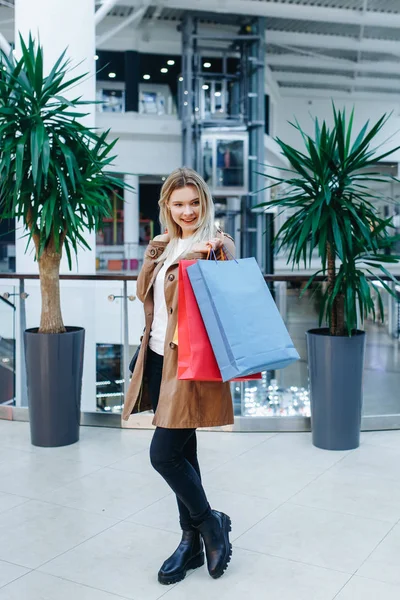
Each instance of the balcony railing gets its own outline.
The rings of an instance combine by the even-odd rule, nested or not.
[[[136,275],[122,275],[117,273],[104,275],[60,275],[62,309],[65,325],[83,326],[86,331],[85,354],[82,396],[82,422],[114,426],[119,426],[124,396],[129,382],[129,362],[139,343],[144,324],[143,308],[136,296]],[[305,430],[310,428],[310,409],[305,331],[318,326],[318,290],[309,290],[300,298],[300,292],[308,278],[304,275],[268,275],[264,277],[272,287],[276,302],[300,356],[300,361],[283,370],[263,373],[263,380],[231,384],[235,416],[235,430]],[[10,274],[2,273],[0,277],[0,418],[28,419],[28,405],[23,342],[23,330],[38,326],[40,314],[40,291],[38,275]],[[400,370],[399,336],[400,328],[400,302],[382,289],[386,319],[384,324],[366,321],[367,342],[364,378],[364,400],[362,425],[364,429],[400,428],[400,397],[398,393]],[[133,415],[127,426],[146,427],[151,423],[151,414]]]

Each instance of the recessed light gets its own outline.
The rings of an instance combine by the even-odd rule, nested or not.
[[[204,62],[203,65],[204,68],[209,68],[211,67],[211,63],[209,62]]]
[[[219,91],[218,91],[214,93],[215,97],[220,97],[221,96],[221,92]]]
[[[188,102],[184,102],[184,106],[187,106],[188,104]]]
[[[175,65],[175,60],[171,60],[173,59],[169,60],[168,59],[167,63],[170,67],[171,66]]]
[[[168,69],[164,67],[165,68],[161,68],[161,73],[168,73]]]
[[[188,90],[185,90],[184,93],[184,95],[188,95],[189,91],[188,93]]]
[[[195,107],[195,112],[198,112],[199,110],[199,108],[197,107]]]
[[[110,72],[108,75],[108,77],[114,79],[112,78],[116,78],[116,73],[114,72]]]
[[[179,77],[179,81],[182,82],[183,81],[183,77]]]
[[[96,61],[100,58],[99,57],[96,53],[94,56],[94,60]]]
[[[208,90],[209,89],[209,85],[205,84],[202,86],[203,91],[204,90]]]
[[[163,180],[161,181],[165,181],[166,179],[166,178],[164,175],[161,179]]]
[[[144,80],[148,80],[150,79],[150,75],[148,74],[144,74],[143,77]]]

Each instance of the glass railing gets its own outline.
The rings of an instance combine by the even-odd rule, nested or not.
[[[65,324],[84,327],[86,332],[84,370],[82,392],[82,412],[86,415],[114,415],[113,424],[119,419],[129,379],[128,364],[140,341],[144,325],[143,306],[136,296],[136,275],[116,275],[61,276],[62,311]],[[296,421],[298,428],[309,428],[310,405],[305,331],[318,326],[319,294],[315,289],[300,295],[308,276],[282,276],[266,276],[273,290],[275,300],[300,356],[300,360],[283,370],[263,373],[261,380],[231,384],[235,415],[240,429],[268,430],[280,423],[279,428],[290,428],[289,424]],[[400,321],[400,302],[382,289],[386,320],[384,324],[367,321],[365,327],[367,337],[364,384],[363,424],[368,428],[400,427],[400,397],[398,393],[400,369],[399,333]],[[21,332],[26,328],[38,327],[40,311],[39,280],[34,276],[0,274],[0,403],[7,403],[18,408],[27,406],[22,338]],[[135,415],[135,427],[150,423],[149,415]]]
[[[16,343],[16,332],[15,328],[16,320],[16,308],[15,303],[16,293],[16,289],[12,283],[0,287],[0,386],[0,405],[5,406],[10,406],[14,404],[16,395],[15,382],[16,366],[15,361]]]

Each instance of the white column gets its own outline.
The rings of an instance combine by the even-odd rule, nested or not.
[[[73,88],[68,95],[75,97],[82,96],[82,100],[95,100],[96,95],[95,64],[94,58],[95,52],[95,0],[15,0],[15,37],[17,54],[19,50],[19,32],[27,41],[30,31],[35,39],[39,39],[44,51],[44,69],[47,74],[61,53],[68,47],[66,56],[72,60],[71,66],[76,67],[71,73],[71,77],[86,73],[86,77]],[[38,268],[33,259],[33,244],[25,255],[26,239],[20,237],[25,233],[17,223],[16,240],[16,268],[18,273],[38,273]],[[72,272],[84,274],[95,273],[95,233],[84,235],[92,250],[79,250],[78,257],[78,266],[74,260]],[[84,112],[90,113],[85,119],[85,125],[95,126],[95,106],[84,106]],[[69,273],[67,262],[64,255],[61,265],[61,273]]]
[[[135,258],[139,258],[139,177],[136,175],[124,175],[124,181],[132,187],[134,188],[134,191],[127,189],[124,190],[124,255],[126,259]]]
[[[31,31],[33,37],[39,40],[44,52],[44,71],[47,75],[62,52],[67,48],[66,57],[71,59],[71,66],[76,68],[71,72],[71,77],[87,73],[86,77],[70,91],[69,98],[81,96],[83,100],[95,100],[96,85],[95,76],[95,0],[15,0],[15,37],[17,54],[19,50],[19,32],[26,41]],[[82,397],[82,411],[96,411],[96,312],[93,308],[98,300],[98,289],[90,282],[61,282],[61,303],[65,326],[83,326],[86,332],[85,341],[85,352]],[[95,274],[95,234],[85,233],[85,238],[92,250],[78,249],[78,265],[73,257],[73,271],[69,271],[65,255],[61,263],[61,273],[66,273]],[[26,239],[20,237],[25,233],[17,223],[16,242],[16,268],[18,273],[38,273],[37,263],[34,263],[33,244],[25,255]],[[26,286],[30,294],[26,306],[28,327],[38,326],[39,322],[40,301],[37,282],[27,282]],[[95,126],[95,105],[86,105],[83,112],[90,114],[85,118],[85,125]],[[17,347],[17,373],[21,371],[21,349]],[[17,376],[17,404],[21,402],[21,384]],[[63,95],[69,96],[66,91]]]

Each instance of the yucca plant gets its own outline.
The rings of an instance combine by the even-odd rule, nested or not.
[[[27,229],[27,247],[33,239],[39,268],[42,303],[39,333],[61,333],[65,332],[60,305],[59,274],[61,256],[64,249],[71,269],[72,256],[81,246],[90,249],[84,234],[101,228],[103,218],[112,214],[109,193],[121,187],[121,182],[106,172],[114,157],[110,154],[116,142],[107,143],[107,132],[99,134],[92,128],[86,126],[82,120],[86,115],[80,107],[92,103],[79,99],[67,99],[63,96],[87,75],[70,76],[71,62],[65,58],[66,51],[59,57],[48,75],[43,74],[43,50],[30,36],[27,45],[20,36],[22,55],[19,60],[1,53],[0,88],[0,218],[20,218]]]
[[[385,250],[400,238],[389,233],[393,227],[391,218],[384,219],[379,216],[375,202],[383,197],[370,187],[375,183],[389,182],[393,177],[380,174],[375,164],[394,153],[399,146],[379,155],[379,148],[370,147],[390,117],[385,114],[372,126],[367,122],[353,138],[354,108],[347,122],[345,110],[338,112],[333,104],[334,124],[332,128],[316,119],[314,138],[306,134],[297,121],[291,123],[301,136],[305,147],[304,151],[296,150],[277,137],[276,141],[290,164],[286,178],[267,173],[267,177],[274,182],[266,188],[281,186],[289,193],[281,193],[278,197],[259,206],[291,209],[293,213],[288,218],[278,232],[274,241],[278,249],[285,248],[289,250],[287,262],[298,268],[302,262],[306,269],[311,263],[312,253],[316,248],[321,261],[321,268],[311,276],[304,289],[303,294],[319,275],[324,277],[327,284],[322,297],[319,319],[319,325],[326,321],[331,336],[350,336],[369,314],[375,319],[375,313],[372,290],[376,292],[379,301],[380,317],[384,320],[384,309],[379,287],[374,282],[378,281],[390,294],[394,294],[390,286],[377,272],[394,279],[384,265],[398,262],[400,257],[385,254]]]

